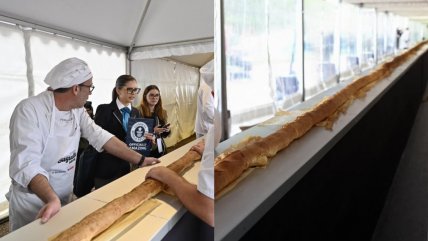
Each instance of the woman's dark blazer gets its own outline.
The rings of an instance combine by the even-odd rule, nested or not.
[[[119,139],[124,142],[125,142],[126,133],[122,126],[122,114],[117,105],[115,100],[108,104],[103,104],[98,106],[96,112],[94,120],[96,124],[97,124],[107,131],[114,135]],[[95,171],[95,178],[106,179],[116,179],[130,172],[130,163],[126,161],[116,157],[104,151],[99,155],[96,166]],[[136,108],[132,107],[130,118],[141,118],[141,114]]]

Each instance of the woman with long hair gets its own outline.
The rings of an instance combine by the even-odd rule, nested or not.
[[[142,117],[139,111],[131,105],[133,101],[139,93],[141,89],[138,87],[136,79],[130,75],[122,75],[117,78],[115,86],[112,91],[112,102],[108,104],[103,104],[98,106],[94,119],[95,123],[111,133],[124,142],[127,134],[127,121],[131,118],[140,118]],[[99,188],[120,177],[130,172],[130,164],[127,162],[104,151],[99,154],[95,170],[95,177],[94,182],[95,188]],[[150,160],[150,158],[146,158],[142,164],[142,167],[146,165],[146,160]]]
[[[159,88],[155,85],[149,85],[144,90],[142,99],[139,106],[137,108],[140,112],[143,118],[150,118],[154,119],[154,135],[156,136],[157,142],[152,146],[151,157],[159,157],[166,154],[166,145],[163,138],[167,137],[170,133],[170,127],[167,121],[167,114],[166,110],[162,106],[162,100]]]

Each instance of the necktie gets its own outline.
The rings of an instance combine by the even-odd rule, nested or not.
[[[129,108],[125,107],[121,109],[122,114],[123,118],[122,124],[125,131],[125,132],[127,131],[128,121],[130,116],[130,112],[131,112]]]

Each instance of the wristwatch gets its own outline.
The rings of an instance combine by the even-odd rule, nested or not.
[[[142,156],[138,164],[139,167],[142,165],[146,157],[143,155]]]

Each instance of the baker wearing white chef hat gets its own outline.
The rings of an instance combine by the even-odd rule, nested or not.
[[[100,152],[105,150],[131,163],[143,166],[158,163],[158,158],[145,157],[127,147],[127,145],[94,123],[83,107],[94,88],[91,72],[86,62],[77,58],[69,58],[59,63],[46,75],[45,82],[50,88],[36,96],[30,97],[22,101],[16,106],[10,121],[10,152],[11,152],[9,173],[12,181],[9,191],[6,196],[9,201],[9,211],[10,231],[15,230],[39,218],[45,223],[60,210],[61,206],[67,204],[71,197],[78,145],[80,137],[86,138],[92,146]]]

